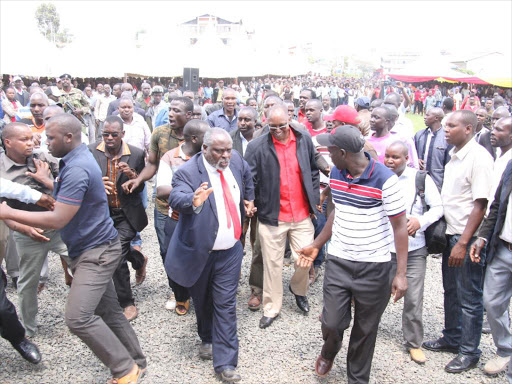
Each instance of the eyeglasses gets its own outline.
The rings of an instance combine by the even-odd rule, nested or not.
[[[283,130],[288,127],[288,124],[283,124],[285,125],[275,126],[269,125],[269,129],[272,131],[281,130]]]
[[[121,134],[114,132],[115,133],[105,132],[101,134],[103,135],[102,136],[106,138],[109,138],[107,137],[112,136],[114,138],[116,138]]]

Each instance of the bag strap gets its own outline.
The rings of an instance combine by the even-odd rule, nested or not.
[[[412,209],[415,203],[418,196],[420,197],[424,213],[428,211],[428,208],[425,199],[425,183],[427,172],[425,171],[417,171],[415,178],[416,194],[413,203],[411,207],[411,215],[412,213]]]

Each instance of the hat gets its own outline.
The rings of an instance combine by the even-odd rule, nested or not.
[[[70,79],[71,81],[72,77],[70,74],[64,74],[62,75],[58,78],[63,79]]]
[[[326,121],[333,121],[335,120],[343,122],[347,124],[351,124],[356,125],[360,123],[360,119],[356,110],[348,105],[339,105],[334,111],[332,115],[325,115],[323,119]]]
[[[317,135],[315,138],[320,145],[327,146],[334,146],[352,153],[356,153],[361,152],[365,144],[365,140],[359,129],[357,127],[350,125],[343,125],[345,126],[340,126],[334,129],[329,133]]]
[[[23,81],[22,80],[20,76],[16,76],[13,78],[13,82],[19,81]]]
[[[360,106],[361,107],[365,108],[369,108],[370,106],[370,100],[368,97],[364,96],[356,99],[356,104]]]
[[[160,93],[164,93],[163,87],[159,86],[154,86],[152,90],[151,94]]]

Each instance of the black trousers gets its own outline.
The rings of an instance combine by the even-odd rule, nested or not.
[[[343,333],[349,326],[351,319],[351,302],[353,298],[355,303],[354,322],[348,346],[347,363],[348,384],[363,383],[368,383],[376,340],[379,322],[390,298],[392,280],[390,276],[392,267],[392,262],[376,263],[350,261],[329,255],[325,266],[324,287],[324,305],[322,317],[322,331],[324,342],[321,354],[325,359],[333,360],[342,346]]]
[[[172,289],[175,296],[176,302],[186,302],[190,297],[189,290],[175,282],[168,276],[169,285]],[[171,239],[177,225],[178,221],[168,217],[166,219],[164,231],[165,235],[164,244],[164,249],[167,250],[169,245]],[[165,258],[167,254],[166,250],[162,259],[164,266],[165,264]]]
[[[15,307],[8,299],[6,293],[6,276],[2,268],[0,268],[0,335],[14,345],[18,344],[25,338],[25,330],[18,318]]]
[[[119,264],[112,277],[121,308],[125,308],[135,303],[131,287],[130,278],[130,271],[128,265],[128,261],[132,264],[132,268],[136,270],[141,268],[144,263],[144,257],[139,253],[131,251],[130,242],[135,236],[137,232],[128,221],[122,209],[110,208],[110,215],[119,234],[119,238],[121,243],[122,257]]]

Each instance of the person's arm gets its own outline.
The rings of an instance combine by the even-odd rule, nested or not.
[[[27,203],[31,203],[35,204],[40,200],[43,194],[40,192],[25,185],[20,184],[7,179],[0,178],[0,197],[5,198],[12,199],[16,199],[22,202]]]
[[[215,117],[213,113],[212,113],[208,116],[207,121],[207,122],[211,128],[214,128],[215,126]]]
[[[394,241],[396,251],[397,265],[396,273],[392,283],[392,293],[395,303],[406,294],[407,287],[407,280],[406,276],[408,252],[408,242],[407,219],[405,213],[397,216],[389,217],[389,219],[393,229]]]
[[[474,205],[465,228],[459,239],[451,251],[448,261],[448,267],[461,267],[463,264],[468,244],[480,225],[484,217],[486,210],[488,201],[484,198],[474,200]]]
[[[146,165],[142,171],[141,171],[136,179],[130,180],[126,182],[122,185],[123,191],[128,194],[133,192],[140,184],[148,180],[153,177],[158,170],[159,161],[157,157],[159,136],[155,130],[151,136],[150,143],[150,147]]]
[[[420,164],[419,163],[418,154],[416,148],[412,139],[407,137],[406,141],[409,151],[409,166],[410,166],[416,169],[419,169]],[[434,140],[434,138],[431,139]]]
[[[165,154],[164,157],[160,160],[159,169],[157,176],[156,184],[157,188],[156,195],[159,198],[167,201],[171,192],[172,188],[172,181],[173,173],[172,169],[168,163],[163,159],[167,156]]]
[[[11,230],[21,233],[27,236],[36,241],[43,242],[48,242],[50,239],[43,235],[44,230],[39,228],[35,228],[27,225],[22,224],[13,220],[6,219],[4,222]]]
[[[296,251],[299,256],[297,263],[298,267],[306,268],[310,268],[313,262],[318,255],[319,251],[327,242],[331,238],[332,234],[332,229],[335,216],[335,210],[333,210],[327,219],[326,223],[323,229],[318,236],[314,239],[313,243],[301,249]]]
[[[425,185],[425,199],[426,203],[430,208],[428,211],[417,217],[413,216],[408,216],[407,228],[410,236],[414,236],[417,231],[423,232],[431,225],[442,217],[444,212],[441,197],[438,189],[430,176],[426,174]]]
[[[79,210],[80,205],[70,205],[56,201],[54,211],[38,212],[33,212],[14,209],[10,208],[5,202],[0,205],[0,219],[14,220],[19,223],[42,228],[51,229],[60,229],[67,225]]]
[[[50,176],[50,168],[49,164],[38,159],[34,158],[33,160],[36,169],[35,173],[30,172],[26,172],[25,175],[31,177],[39,183],[43,185],[52,192],[54,188],[53,180]]]
[[[407,108],[411,103],[410,97],[409,96],[402,82],[397,82],[397,88],[399,88],[401,90],[404,97],[404,103],[403,101],[404,107],[405,108]]]

